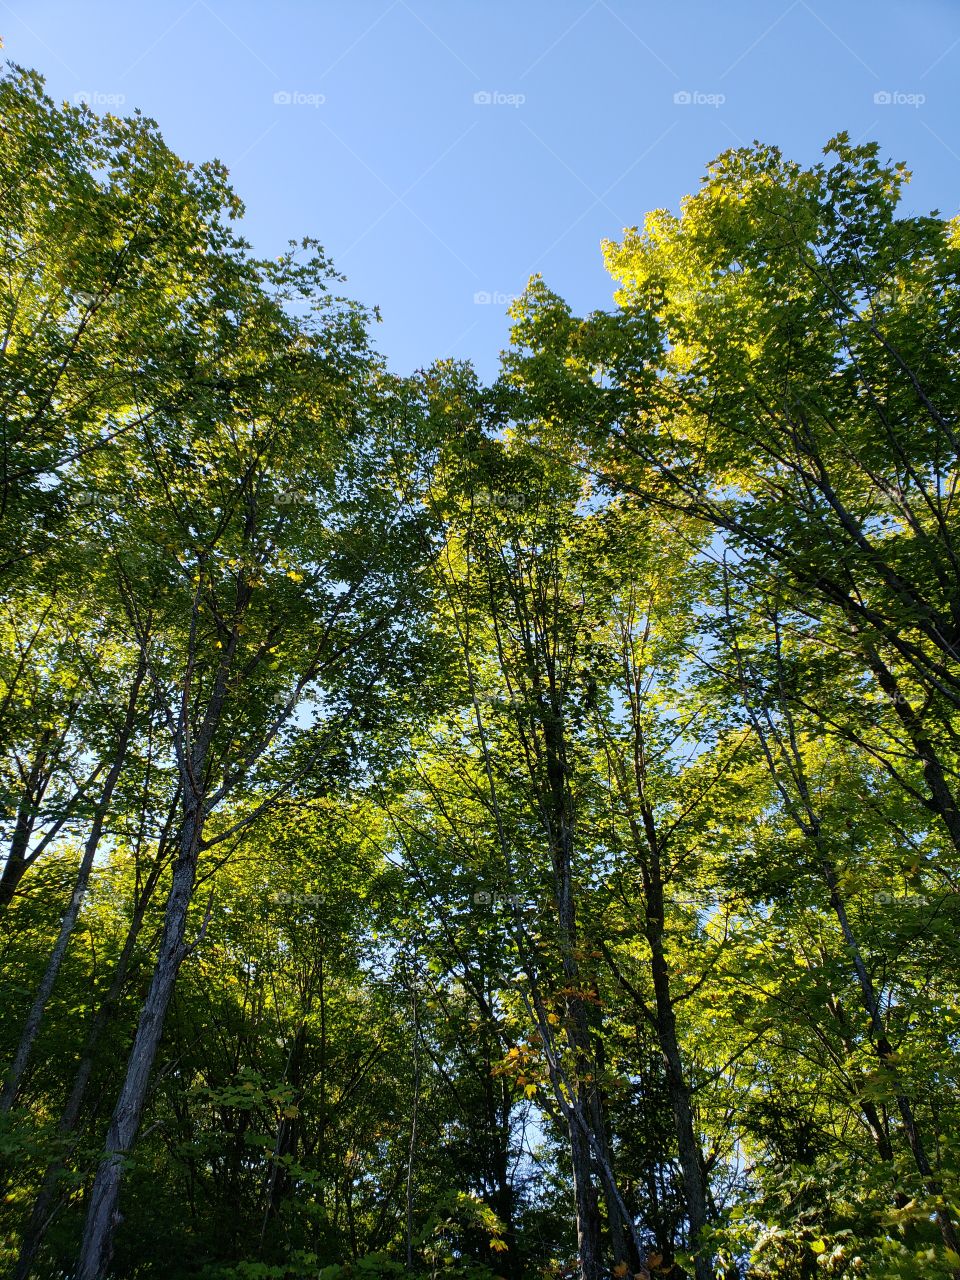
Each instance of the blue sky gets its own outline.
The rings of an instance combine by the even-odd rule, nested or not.
[[[159,0],[139,5],[128,0],[0,0],[0,26],[8,58],[41,71],[57,99],[86,94],[94,107],[124,112],[138,106],[158,120],[168,143],[186,159],[222,158],[247,206],[245,234],[264,255],[307,233],[320,239],[348,280],[347,292],[383,311],[376,341],[399,372],[444,356],[470,358],[489,377],[508,336],[507,302],[536,270],[579,311],[610,305],[612,286],[601,264],[600,243],[695,187],[706,163],[722,149],[758,138],[805,162],[815,161],[828,137],[845,128],[853,139],[874,139],[914,170],[909,206],[956,213],[960,186],[960,4],[955,0],[746,0],[729,4],[602,0]]]

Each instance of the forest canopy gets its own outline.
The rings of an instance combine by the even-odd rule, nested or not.
[[[760,143],[721,154],[675,212],[658,209],[603,249],[613,292],[610,308],[580,317],[537,276],[511,308],[511,342],[488,384],[464,361],[396,374],[370,339],[375,315],[353,301],[319,243],[306,237],[267,261],[239,233],[243,207],[222,165],[181,162],[151,120],[52,102],[39,75],[10,65],[0,79],[0,632],[2,870],[0,874],[0,1270],[17,1280],[349,1280],[418,1276],[449,1280],[812,1280],[816,1277],[960,1278],[960,363],[960,220],[904,212],[908,169],[840,133],[809,168]]]

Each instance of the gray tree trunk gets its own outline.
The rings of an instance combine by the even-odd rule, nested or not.
[[[149,903],[161,873],[163,862],[163,847],[162,842],[155,862],[135,910],[111,983],[89,1030],[70,1094],[62,1112],[58,1127],[58,1138],[65,1140],[75,1133],[94,1064],[96,1051],[121,996]],[[22,1242],[14,1280],[27,1280],[37,1251],[56,1212],[55,1201],[57,1183],[65,1167],[66,1151],[47,1166],[42,1186],[32,1209],[29,1224]]]
[[[37,819],[37,810],[45,786],[44,775],[46,760],[46,748],[52,735],[52,730],[46,730],[40,740],[40,745],[32,762],[20,801],[10,847],[0,880],[0,909],[5,909],[9,906],[30,863],[27,853],[31,836]]]
[[[179,968],[188,951],[184,941],[187,914],[195,879],[203,822],[200,800],[194,796],[184,817],[179,855],[175,865],[158,957],[151,985],[140,1015],[134,1043],[128,1059],[126,1075],[106,1137],[105,1154],[98,1169],[89,1198],[87,1215],[74,1280],[104,1280],[109,1266],[114,1231],[119,1220],[118,1204],[124,1159],[132,1149],[140,1125],[151,1074]]]
[[[61,922],[57,937],[33,1004],[29,1012],[13,1062],[0,1093],[0,1114],[8,1113],[15,1104],[49,998],[52,992],[85,896],[94,859],[101,840],[103,828],[124,763],[135,720],[137,703],[146,670],[145,663],[141,660],[129,693],[124,722],[117,743],[114,758],[94,813],[91,830],[84,848],[73,894]]]
[[[713,1259],[698,1252],[708,1220],[707,1187],[701,1146],[696,1134],[688,1084],[685,1077],[676,1024],[676,1016],[670,987],[669,970],[663,947],[663,888],[658,882],[652,889],[652,901],[648,906],[647,937],[651,952],[651,970],[656,1006],[656,1031],[665,1066],[687,1211],[691,1249],[696,1251],[695,1272],[696,1280],[711,1280],[713,1273]]]

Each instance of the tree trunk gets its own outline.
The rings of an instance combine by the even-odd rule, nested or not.
[[[614,1264],[628,1263],[632,1274],[638,1270],[642,1261],[633,1244],[632,1234],[621,1210],[621,1204],[604,1177],[603,1181],[608,1231]],[[611,1180],[615,1180],[614,1158],[607,1135],[609,1129],[605,1099],[599,1084],[595,1082],[591,1088],[589,1100],[591,1125],[601,1154],[602,1166],[609,1168]],[[596,1082],[603,1078],[605,1070],[605,1058],[603,1040],[598,1035],[595,1048],[596,1072]]]
[[[268,1225],[280,1206],[289,1184],[288,1161],[296,1155],[299,1133],[299,1121],[297,1117],[288,1117],[281,1112],[267,1183],[266,1195],[259,1240],[260,1255],[262,1260]],[[288,1065],[284,1080],[294,1088],[293,1104],[299,1108],[303,1097],[302,1085],[304,1062],[307,1044],[307,1026],[304,1020],[297,1030],[288,1060]]]
[[[200,797],[194,796],[184,818],[179,856],[175,865],[158,958],[148,995],[141,1011],[134,1043],[128,1058],[126,1076],[108,1129],[104,1154],[91,1190],[75,1280],[104,1280],[109,1265],[114,1231],[119,1221],[118,1202],[124,1160],[133,1147],[140,1125],[150,1078],[178,971],[188,951],[184,944],[187,913],[193,889],[202,830],[202,805]]]
[[[606,1156],[609,1149],[596,1096],[596,1065],[593,1058],[586,1003],[580,994],[567,996],[568,1017],[565,1021],[567,1039],[574,1056],[577,1079],[574,1084],[577,1105],[567,1115],[575,1201],[581,1280],[597,1280],[603,1271],[601,1223],[598,1198],[591,1167],[592,1157]],[[560,710],[551,707],[544,716],[543,728],[549,787],[546,812],[558,906],[559,937],[564,985],[570,993],[578,992],[582,980],[576,956],[577,926],[573,884],[574,826],[567,774],[565,742]],[[625,1250],[622,1202],[608,1183],[613,1174],[608,1165],[603,1181],[608,1220],[615,1244]],[[584,1075],[592,1078],[589,1084],[582,1083]]]
[[[108,990],[89,1030],[70,1094],[62,1112],[58,1127],[58,1136],[63,1142],[74,1134],[94,1065],[96,1051],[102,1036],[109,1024],[123,989],[146,912],[161,871],[163,844],[157,850],[157,858],[136,908]],[[27,1280],[37,1251],[55,1213],[54,1202],[58,1180],[65,1168],[66,1152],[48,1165],[41,1188],[33,1207],[29,1224],[22,1243],[14,1280]]]
[[[651,970],[656,1008],[656,1029],[666,1071],[668,1091],[672,1108],[688,1218],[691,1250],[698,1251],[708,1220],[707,1193],[702,1151],[696,1135],[689,1089],[685,1078],[677,1032],[675,1011],[670,987],[669,972],[663,945],[663,886],[659,879],[653,879],[649,885],[646,926],[646,934],[651,953]],[[711,1280],[713,1273],[712,1259],[697,1252],[695,1267],[696,1280]]]
[[[601,1235],[598,1199],[591,1175],[591,1153],[588,1138],[572,1111],[568,1127],[572,1171],[577,1233],[578,1256],[581,1280],[600,1280],[603,1272],[601,1245]]]
[[[15,1104],[26,1068],[40,1027],[45,1009],[55,983],[83,902],[94,860],[101,838],[104,824],[125,759],[135,720],[137,702],[146,670],[145,664],[141,658],[129,693],[124,722],[119,736],[113,761],[93,817],[92,827],[84,848],[74,891],[62,920],[58,934],[36,996],[27,1018],[18,1048],[0,1094],[0,1114],[8,1113]]]
[[[52,730],[45,730],[40,739],[37,752],[32,762],[20,801],[10,847],[0,880],[0,909],[6,909],[12,901],[23,877],[30,864],[27,851],[37,818],[37,811],[45,786],[44,772],[46,761],[46,749],[52,735]]]
[[[960,853],[960,808],[947,780],[946,772],[931,741],[925,732],[920,717],[903,693],[896,678],[871,644],[862,641],[863,647],[878,684],[891,702],[895,711],[910,739],[921,763],[923,772],[930,794],[929,807],[940,816],[956,850]]]
[[[943,1189],[931,1166],[922,1137],[914,1115],[911,1100],[905,1095],[895,1063],[895,1054],[887,1037],[874,987],[848,917],[834,866],[826,855],[822,854],[822,871],[830,893],[831,904],[836,915],[858,979],[864,1007],[870,1021],[875,1051],[882,1069],[890,1081],[907,1140],[916,1167],[924,1181],[926,1192],[934,1199],[942,1199]],[[960,1256],[960,1231],[945,1209],[939,1208],[933,1213],[946,1248]],[[819,826],[813,832],[816,843],[821,846]],[[952,1272],[955,1280],[960,1280],[960,1266]]]
[[[413,1086],[411,1123],[406,1174],[405,1203],[406,1262],[408,1270],[412,1272],[414,1263],[413,1244],[414,1174],[418,1134],[419,1105],[421,1082],[420,1037],[416,985],[414,980],[411,997],[413,1038],[412,1042],[413,1064]]]

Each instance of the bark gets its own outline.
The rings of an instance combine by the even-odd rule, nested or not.
[[[627,1263],[633,1272],[639,1268],[641,1260],[632,1242],[632,1234],[628,1229],[629,1225],[624,1219],[620,1202],[612,1195],[606,1179],[603,1179],[607,1217],[608,1234],[615,1264]],[[589,1096],[591,1125],[599,1151],[601,1168],[605,1165],[610,1171],[611,1179],[615,1182],[614,1160],[608,1139],[609,1126],[605,1101],[600,1085],[596,1083],[591,1088]],[[604,1077],[605,1058],[602,1039],[598,1038],[595,1049],[596,1069],[595,1075],[598,1081]],[[593,994],[597,995],[595,983]]]
[[[708,1220],[707,1187],[701,1147],[696,1135],[689,1087],[685,1077],[676,1023],[676,1017],[663,941],[664,900],[662,882],[657,878],[649,886],[646,922],[646,935],[651,954],[651,973],[654,991],[656,1032],[666,1070],[667,1086],[672,1108],[688,1218],[691,1249],[695,1252],[701,1243]],[[695,1265],[696,1280],[712,1280],[713,1266],[711,1258],[697,1253]]]
[[[919,715],[902,692],[896,678],[871,645],[864,643],[864,650],[878,683],[891,702],[919,758],[930,795],[929,807],[940,816],[956,850],[960,853],[960,808],[947,780],[946,773],[932,742],[925,732]]]
[[[46,767],[48,745],[53,735],[53,730],[46,730],[41,736],[37,751],[30,768],[19,803],[10,847],[0,880],[0,909],[5,909],[10,905],[31,862],[27,852],[38,814],[38,808],[49,777]]]
[[[503,1274],[505,1280],[516,1280],[518,1263],[517,1248],[518,1239],[515,1224],[515,1198],[509,1170],[510,1112],[509,1104],[503,1107],[497,1107],[490,1092],[487,1113],[494,1140],[492,1155],[491,1183],[494,1188],[492,1198],[494,1211],[502,1225],[502,1237],[507,1245],[507,1251],[497,1259],[497,1270]],[[488,1069],[485,1084],[492,1085],[492,1076]]]
[[[591,1174],[591,1154],[589,1140],[576,1115],[572,1112],[568,1127],[576,1219],[578,1254],[581,1280],[600,1280],[603,1270],[599,1208],[598,1198]]]
[[[943,1199],[943,1188],[932,1168],[910,1099],[905,1092],[896,1065],[896,1057],[882,1020],[879,1002],[855,935],[852,930],[840,890],[836,871],[828,857],[823,855],[822,871],[830,893],[831,905],[837,917],[857,978],[865,1011],[869,1018],[874,1046],[879,1062],[893,1089],[896,1104],[915,1165],[923,1180],[928,1195],[935,1199]],[[938,1208],[933,1214],[945,1246],[955,1254],[960,1255],[960,1233],[956,1224],[944,1209]],[[960,1267],[953,1271],[954,1280],[960,1280]],[[814,833],[819,844],[819,829]]]
[[[408,1148],[405,1194],[405,1220],[407,1269],[412,1271],[414,1262],[413,1243],[413,1196],[416,1148],[418,1136],[419,1104],[421,1084],[420,1036],[415,987],[411,998],[413,1018],[413,1090],[411,1124]]]
[[[46,1006],[52,992],[85,896],[95,856],[101,840],[103,828],[124,763],[135,721],[137,703],[146,671],[145,664],[140,660],[129,694],[124,721],[117,743],[114,758],[94,813],[91,829],[85,845],[73,894],[61,922],[57,937],[33,1004],[28,1014],[20,1042],[0,1095],[0,1114],[8,1113],[15,1105],[32,1050],[39,1032]]]
[[[163,847],[162,843],[155,862],[136,907],[109,988],[89,1030],[71,1090],[58,1125],[58,1136],[65,1144],[75,1133],[94,1066],[97,1048],[114,1015],[124,987],[145,916],[163,866]],[[33,1207],[29,1224],[22,1243],[14,1280],[27,1280],[42,1240],[57,1211],[56,1198],[57,1185],[65,1169],[69,1150],[68,1146],[61,1156],[48,1165],[41,1188]]]
[[[643,732],[639,718],[639,701],[634,673],[630,674],[629,694],[634,716],[632,740],[632,788],[622,765],[608,748],[608,758],[614,767],[643,879],[645,906],[644,931],[650,954],[650,969],[654,995],[654,1009],[648,1009],[644,1001],[630,988],[656,1035],[666,1073],[689,1228],[689,1246],[696,1255],[695,1280],[712,1280],[713,1258],[697,1252],[710,1219],[708,1182],[701,1146],[696,1135],[690,1090],[685,1074],[664,943],[664,849],[655,814],[647,795],[647,766]],[[614,966],[614,974],[626,988],[625,979]],[[601,943],[609,964],[613,959]]]
[[[835,867],[826,844],[821,821],[811,795],[783,677],[779,625],[775,624],[781,710],[786,723],[785,735],[775,728],[769,711],[765,712],[769,734],[765,731],[748,695],[747,671],[738,644],[734,644],[743,701],[776,786],[788,812],[817,854],[820,874],[849,953],[869,1023],[873,1047],[883,1071],[890,1082],[914,1163],[924,1182],[925,1190],[935,1200],[942,1200],[943,1190],[934,1173],[909,1098],[905,1093],[882,1018],[879,1001],[847,913]],[[924,763],[924,772],[933,794],[933,807],[942,815],[951,833],[957,809],[948,789],[941,808],[937,800],[937,771],[940,766],[931,748],[925,759],[923,735],[916,714],[900,694],[896,680],[868,642],[865,647],[875,678],[893,702],[916,745],[918,734],[922,740],[917,749]],[[946,1248],[960,1256],[960,1230],[944,1208],[938,1208],[933,1214]],[[785,754],[798,793],[795,798],[780,779],[769,739]],[[960,1266],[952,1272],[954,1280],[960,1280]],[[726,611],[728,622],[731,614],[727,594]]]
[[[113,1233],[119,1221],[118,1202],[124,1162],[134,1145],[144,1109],[150,1077],[179,968],[189,951],[184,942],[187,914],[194,885],[202,831],[202,806],[200,797],[193,795],[184,816],[179,854],[175,864],[157,962],[148,994],[140,1014],[135,1039],[128,1059],[126,1075],[107,1133],[105,1151],[91,1190],[75,1280],[101,1280],[106,1275],[112,1252]]]
[[[299,1137],[299,1119],[280,1115],[267,1186],[267,1193],[259,1240],[261,1257],[270,1219],[274,1216],[283,1199],[289,1183],[288,1161],[296,1155]],[[294,1089],[293,1104],[299,1107],[303,1097],[302,1084],[307,1042],[307,1029],[305,1021],[298,1027],[289,1056],[285,1079]]]
[[[626,1205],[619,1191],[615,1175],[606,1151],[593,1129],[589,1112],[589,1095],[583,1087],[571,1082],[561,1065],[542,1000],[535,981],[528,972],[531,982],[537,1024],[543,1046],[555,1100],[566,1122],[572,1145],[584,1150],[597,1166],[607,1204],[613,1207],[631,1242],[633,1254],[639,1258],[643,1252]],[[600,1256],[600,1243],[601,1236],[598,1204],[592,1180],[585,1183],[592,1193],[596,1212],[583,1220],[588,1224],[596,1223],[596,1231],[583,1239],[588,1243],[595,1239],[597,1243],[594,1250],[586,1255],[588,1264]],[[581,1245],[581,1272],[584,1264],[584,1251]],[[578,1239],[581,1233],[578,1219]]]
[[[566,1007],[565,1034],[574,1070],[567,1073],[557,1054],[555,1041],[531,963],[524,965],[531,987],[536,1024],[544,1047],[554,1097],[566,1123],[571,1163],[581,1280],[598,1280],[603,1271],[602,1226],[596,1180],[599,1173],[614,1252],[625,1251],[628,1238],[638,1258],[640,1253],[635,1227],[618,1188],[596,1082],[596,1066],[587,1007],[577,957],[577,927],[574,884],[575,816],[563,712],[566,678],[557,649],[558,619],[548,598],[554,584],[538,579],[546,594],[528,594],[531,584],[521,575],[506,584],[519,629],[516,653],[511,657],[504,629],[494,607],[494,628],[497,657],[509,687],[522,688],[528,681],[531,700],[538,707],[530,722],[518,717],[517,725],[541,826],[549,846],[557,911],[557,934]],[[508,871],[512,862],[497,800],[497,792],[479,706],[474,693],[474,706],[500,844]],[[458,625],[472,694],[475,686],[471,662],[469,619]]]
[[[581,1280],[597,1280],[603,1270],[599,1201],[592,1173],[592,1158],[599,1161],[612,1247],[618,1261],[627,1261],[627,1236],[633,1225],[624,1220],[623,1201],[617,1192],[596,1082],[596,1067],[590,1033],[587,1003],[579,993],[583,982],[576,956],[577,926],[573,881],[574,828],[562,718],[554,705],[544,715],[543,726],[548,792],[544,799],[544,814],[551,843],[564,983],[568,991],[566,1033],[576,1066],[576,1104],[569,1112],[568,1125],[576,1214]],[[582,1083],[585,1077],[591,1077],[590,1084]]]
[[[855,1098],[865,1124],[876,1147],[880,1159],[885,1163],[893,1165],[894,1153],[887,1128],[875,1104],[862,1096],[858,1081],[851,1081],[850,1087],[851,1095]],[[837,1024],[841,1043],[847,1059],[851,1061],[857,1052],[856,1036],[842,1002],[833,996],[826,1001],[826,1008]],[[831,1058],[838,1069],[842,1071],[844,1059],[828,1048]],[[903,1196],[898,1191],[896,1196]],[[907,1198],[903,1197],[904,1204]]]
[[[242,608],[239,595],[230,635],[196,734],[191,732],[189,707],[196,666],[197,599],[195,595],[187,660],[180,691],[180,705],[176,720],[169,712],[168,721],[176,754],[182,790],[182,817],[178,855],[175,859],[158,954],[148,994],[140,1012],[133,1045],[128,1056],[126,1072],[106,1136],[104,1152],[88,1198],[87,1213],[74,1280],[102,1280],[107,1275],[112,1254],[114,1232],[120,1220],[118,1205],[124,1164],[135,1143],[146,1102],[150,1079],[180,966],[192,949],[185,944],[186,921],[195,883],[205,817],[225,791],[226,781],[212,795],[205,774],[211,744],[222,717],[228,678],[236,653]],[[141,650],[146,662],[148,633],[137,620],[136,627]],[[240,590],[243,605],[250,603],[248,585]]]

